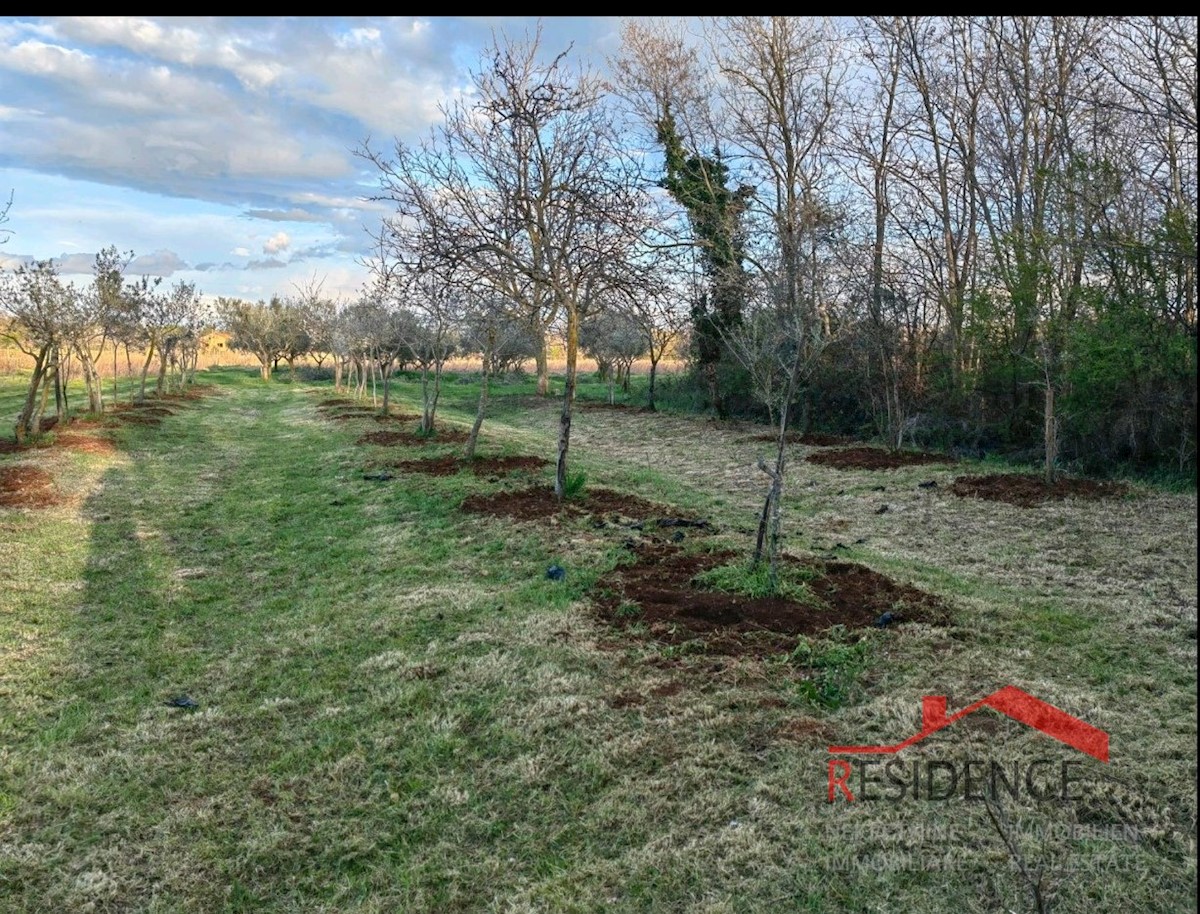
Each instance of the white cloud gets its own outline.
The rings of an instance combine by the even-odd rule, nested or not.
[[[286,251],[290,245],[291,239],[287,233],[281,231],[269,238],[264,244],[262,250],[264,254],[273,255]]]

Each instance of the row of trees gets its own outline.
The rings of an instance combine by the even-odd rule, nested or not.
[[[537,41],[499,41],[482,59],[471,86],[421,141],[360,151],[380,176],[379,198],[396,206],[378,239],[376,274],[382,288],[423,283],[494,307],[500,320],[532,331],[542,390],[546,384],[545,331],[562,325],[568,367],[559,427],[556,491],[564,492],[578,351],[587,318],[657,309],[656,328],[687,307],[695,381],[719,414],[753,403],[776,422],[779,434],[760,531],[759,553],[777,554],[788,426],[869,417],[894,448],[922,425],[1011,446],[1040,441],[1048,481],[1059,466],[1065,421],[1076,453],[1098,437],[1111,457],[1173,454],[1183,468],[1195,465],[1196,19],[1184,17],[874,17],[834,21],[810,17],[730,17],[706,21],[699,35],[671,22],[629,22],[608,83],[565,53],[547,57]],[[607,316],[594,324],[604,362],[618,362],[625,321]]]
[[[157,359],[156,393],[162,394],[190,382],[196,369],[206,315],[194,284],[181,281],[167,288],[159,278],[128,279],[123,273],[134,256],[110,246],[96,255],[92,283],[82,287],[62,281],[51,261],[38,261],[0,276],[0,335],[31,358],[34,366],[14,430],[19,444],[39,432],[52,392],[56,417],[65,415],[69,407],[68,382],[77,367],[85,385],[88,412],[101,413],[105,406],[99,363],[110,347],[113,362],[112,397],[116,399],[117,360],[123,347],[129,373],[133,375],[132,353],[139,353],[141,364],[137,397],[145,398],[149,372]]]
[[[798,387],[803,418],[837,422],[846,411],[872,417],[880,434],[897,448],[913,428],[935,424],[979,441],[1021,448],[1040,436],[1047,478],[1052,478],[1064,439],[1074,457],[1089,453],[1111,461],[1195,466],[1196,312],[1196,21],[1194,17],[871,17],[834,22],[794,17],[736,17],[708,21],[698,36],[670,23],[631,22],[614,69],[616,86],[665,160],[663,186],[685,214],[704,269],[707,294],[695,303],[696,363],[716,409],[726,412],[745,386],[759,387],[729,338],[745,319],[765,309],[812,370]],[[786,392],[790,368],[783,358],[771,389]],[[849,387],[858,395],[850,405],[836,393]],[[837,405],[817,401],[816,392],[834,393]]]

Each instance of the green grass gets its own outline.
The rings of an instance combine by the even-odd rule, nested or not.
[[[982,809],[964,805],[834,807],[825,802],[826,746],[832,741],[897,740],[912,733],[923,693],[951,694],[955,708],[1011,681],[1111,731],[1114,763],[1086,768],[1107,786],[1076,814],[1094,825],[1133,823],[1143,837],[1133,844],[1098,838],[1058,842],[1079,869],[1063,882],[1056,911],[1176,911],[1195,907],[1195,496],[1147,495],[1148,504],[1060,505],[1033,515],[904,489],[935,470],[888,474],[888,493],[870,493],[871,477],[798,466],[789,480],[784,522],[796,550],[862,539],[854,558],[940,593],[956,606],[956,629],[907,628],[806,641],[793,658],[730,661],[623,638],[590,615],[586,594],[599,575],[628,556],[623,528],[596,530],[585,519],[522,525],[460,513],[463,497],[526,482],[398,474],[390,483],[363,480],[363,470],[387,460],[453,452],[437,440],[405,449],[354,446],[371,421],[325,422],[313,407],[331,388],[229,370],[204,375],[218,390],[155,427],[116,429],[120,453],[107,456],[52,449],[0,456],[0,466],[29,461],[52,471],[67,503],[44,511],[0,509],[0,911],[601,912],[943,911],[1029,909]],[[616,487],[714,520],[714,547],[747,550],[763,486],[743,433],[680,418],[583,410],[577,418],[571,468],[596,486]],[[553,456],[556,404],[532,405],[533,381],[500,390],[480,451]],[[463,423],[474,407],[475,386],[448,384],[440,416]],[[998,720],[1010,754],[1055,752],[1024,728]],[[958,866],[887,868],[884,853],[941,855],[950,849]],[[1016,811],[1033,823],[1061,822],[1068,810],[1034,807]],[[0,417],[15,412],[19,379],[2,379]],[[419,403],[416,382],[398,382],[397,410]],[[934,747],[949,754],[980,750],[967,735]],[[916,826],[950,829],[951,841],[913,837]],[[192,712],[163,704],[183,692],[200,703]],[[544,578],[551,563],[568,569],[561,583]],[[877,517],[871,498],[887,498],[893,510]],[[864,858],[859,866],[834,865],[847,852]]]
[[[816,574],[815,569],[783,563],[778,568],[778,579],[772,583],[769,564],[764,560],[756,564],[741,561],[717,566],[696,576],[695,583],[712,590],[741,594],[755,599],[775,596],[800,602],[813,602],[814,596],[807,585]]]

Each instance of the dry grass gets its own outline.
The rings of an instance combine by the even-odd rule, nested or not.
[[[680,655],[593,622],[586,588],[621,556],[624,533],[573,522],[522,528],[457,512],[462,497],[503,487],[468,474],[369,484],[360,475],[371,454],[351,444],[372,422],[324,423],[301,387],[226,380],[223,393],[153,429],[119,429],[120,455],[37,452],[74,503],[38,513],[1,511],[0,754],[0,909],[28,911],[943,911],[1028,909],[982,806],[962,803],[830,805],[824,801],[828,741],[894,741],[914,731],[922,694],[943,692],[955,708],[1012,682],[1112,733],[1113,763],[1086,767],[1095,793],[1073,809],[1027,804],[1009,810],[1017,825],[1133,825],[1137,839],[1054,837],[1043,847],[1027,829],[1027,852],[1067,859],[1057,911],[1179,911],[1195,907],[1196,498],[1137,489],[1127,501],[1056,503],[1032,510],[958,499],[946,490],[957,468],[926,467],[860,474],[793,462],[785,518],[792,552],[843,555],[942,596],[956,609],[953,629],[914,626],[872,635],[870,663],[850,702],[828,711],[803,699],[804,668],[787,662]],[[592,411],[578,415],[572,453],[591,481],[704,514],[719,526],[713,545],[745,549],[765,485],[747,428],[627,412]],[[1003,718],[928,740],[923,756],[962,758],[1000,743],[1005,758],[1059,757],[1058,746]],[[487,449],[549,455],[555,430],[551,406],[485,425]],[[193,714],[162,705],[181,691],[201,701]],[[564,583],[544,580],[550,561],[568,568]]]

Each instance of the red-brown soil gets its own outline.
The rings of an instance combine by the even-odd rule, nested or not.
[[[451,444],[464,443],[469,436],[466,432],[456,429],[437,428],[433,436],[425,437],[413,432],[389,431],[382,431],[367,433],[356,439],[355,443],[359,445],[372,444],[382,446],[413,446],[439,444]]]
[[[549,461],[543,458],[530,456],[478,457],[468,464],[454,454],[440,457],[390,462],[387,467],[434,476],[447,476],[454,475],[463,470],[469,469],[477,476],[499,475],[520,470],[535,471],[548,465]]]
[[[736,559],[732,553],[687,554],[672,546],[651,544],[640,547],[636,563],[616,568],[596,582],[597,608],[602,617],[621,628],[636,622],[647,626],[654,639],[675,644],[701,639],[706,652],[760,656],[794,650],[797,636],[818,634],[837,624],[849,629],[872,627],[885,611],[892,614],[891,624],[918,621],[948,625],[950,611],[940,599],[851,562],[786,559],[817,570],[819,575],[808,583],[816,601],[807,604],[782,597],[757,598],[703,589],[692,582],[698,574]],[[620,609],[633,603],[639,611],[628,615]]]
[[[865,447],[855,447],[843,449],[824,451],[808,455],[805,459],[811,463],[841,469],[883,470],[911,466],[933,464],[951,464],[956,462],[952,457],[925,452],[890,451],[879,448]]]
[[[519,520],[537,520],[561,514],[615,516],[642,521],[657,518],[678,518],[678,513],[669,508],[632,496],[601,488],[588,489],[578,498],[561,501],[556,498],[552,487],[537,486],[524,489],[485,495],[473,495],[464,500],[461,509],[469,513],[483,514]]]
[[[99,454],[114,454],[117,449],[111,440],[94,436],[69,432],[60,432],[55,437],[53,446],[81,452]]]
[[[41,469],[25,465],[0,467],[0,506],[9,507],[47,507],[57,504],[62,501],[54,489],[52,475]]]
[[[1042,477],[1025,474],[994,474],[994,475],[958,477],[951,486],[951,491],[961,497],[971,497],[1003,502],[1022,507],[1034,507],[1047,501],[1069,498],[1096,499],[1122,496],[1128,493],[1128,487],[1122,483],[1058,477],[1052,486],[1047,486]]]
[[[843,446],[855,443],[855,439],[847,436],[840,436],[816,433],[798,434],[790,431],[787,435],[787,443],[807,445],[807,446],[828,447]],[[778,434],[765,433],[754,436],[749,440],[767,442],[778,442]]]

